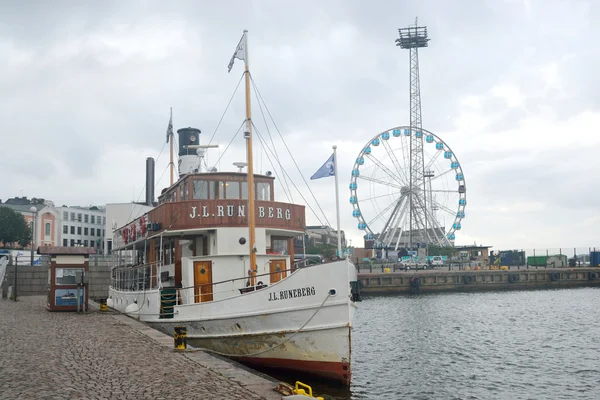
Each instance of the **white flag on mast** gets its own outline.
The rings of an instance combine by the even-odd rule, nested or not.
[[[170,143],[169,142],[170,135],[173,135],[173,131],[172,114],[172,109],[171,107],[170,117],[166,134],[166,143]]]
[[[228,66],[228,73],[230,72],[233,66],[235,59],[243,60],[247,62],[246,45],[246,39],[247,31],[245,30],[232,57]]]

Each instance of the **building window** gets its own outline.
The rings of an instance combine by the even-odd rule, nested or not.
[[[72,239],[70,241],[70,246],[73,247],[75,246],[75,241],[76,240]]]
[[[228,199],[239,199],[240,197],[240,187],[239,182],[231,181],[225,183],[226,188],[225,193],[225,198]]]
[[[97,236],[100,237],[101,237],[101,230],[99,227],[97,230]]]
[[[95,236],[95,228],[90,228],[90,236]]]
[[[106,217],[103,217],[103,224],[106,225]]]
[[[68,234],[68,230],[69,226],[68,225],[64,225],[63,228],[63,234]]]
[[[93,215],[91,215],[91,222],[90,220],[91,224],[95,224],[95,216]]]
[[[71,226],[70,228],[70,232],[71,234],[75,234],[75,226]]]
[[[71,212],[70,215],[70,219],[71,221],[75,221],[75,213]]]
[[[50,222],[46,222],[45,225],[45,236],[50,236],[51,234],[51,224]]]
[[[195,180],[193,183],[193,199],[199,199],[203,200],[209,198],[208,187],[211,182],[209,181],[199,180]]]
[[[77,234],[80,235],[82,234],[82,229],[81,227],[77,227]]]
[[[88,229],[86,226],[84,229],[84,235],[87,236],[88,236],[89,232],[88,233]]]
[[[88,240],[84,240],[84,247],[88,247]]]
[[[65,211],[64,213],[63,211],[63,219],[64,221],[68,221],[69,219],[69,213]]]
[[[83,272],[84,270],[79,268],[73,269],[61,268],[57,268],[55,271],[56,276],[55,285],[72,285],[76,284],[76,272]]]
[[[81,245],[81,241],[82,243],[81,239],[78,239],[77,242],[78,245]]]
[[[95,246],[95,242],[92,240],[90,240],[90,247],[94,248]]]
[[[105,229],[103,229],[102,232],[102,236],[105,236]]]
[[[85,223],[89,223],[89,216],[90,215],[86,214],[84,216],[84,221]]]
[[[79,213],[77,215],[77,220],[78,222],[82,222],[82,215],[83,214]]]
[[[67,247],[68,245],[68,239],[63,239],[63,246]]]

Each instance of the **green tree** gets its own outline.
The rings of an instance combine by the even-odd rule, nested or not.
[[[336,254],[337,250],[337,246],[330,244],[319,244],[319,245],[307,247],[307,254],[319,254],[327,260],[331,260]]]
[[[14,243],[18,243],[23,247],[29,244],[31,240],[31,231],[26,222],[24,216],[8,207],[0,207],[0,242],[5,244]]]
[[[443,246],[433,245],[433,244],[428,246],[428,252],[429,256],[444,256],[451,257],[456,255],[456,249],[452,246]]]

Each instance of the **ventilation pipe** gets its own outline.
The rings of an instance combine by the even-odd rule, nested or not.
[[[146,192],[145,203],[149,206],[153,206],[154,200],[155,173],[155,160],[151,157],[146,158]]]

